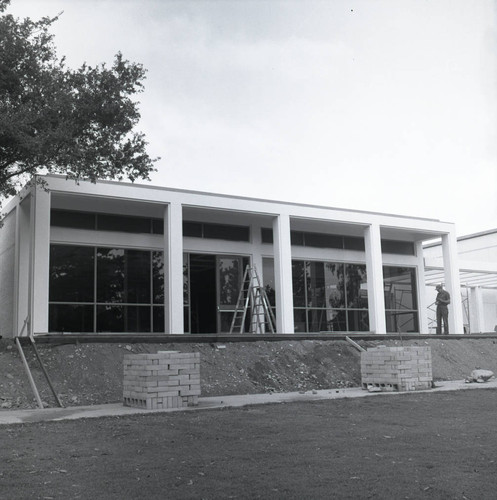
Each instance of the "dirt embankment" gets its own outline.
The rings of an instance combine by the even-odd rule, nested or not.
[[[122,361],[124,353],[132,352],[137,353],[155,352],[162,350],[192,351],[201,353],[201,390],[203,396],[294,391],[304,391],[319,389],[352,387],[360,385],[360,353],[345,341],[267,341],[218,344],[112,344],[38,345],[40,356],[64,405],[71,406],[119,402],[122,397]],[[424,339],[404,341],[404,345],[430,345],[432,352],[434,380],[457,380],[465,378],[477,367],[490,370],[497,374],[497,339]],[[29,408],[37,407],[16,346],[12,341],[3,339],[0,343],[0,409]],[[25,352],[42,399],[49,406],[57,406],[41,371],[31,348],[26,346]],[[401,345],[401,341],[379,340],[375,341],[359,341],[360,345],[365,348],[381,345]]]

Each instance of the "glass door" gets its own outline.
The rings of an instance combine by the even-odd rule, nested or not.
[[[249,257],[219,255],[216,256],[217,266],[217,300],[218,322],[218,333],[226,333],[230,331],[231,324],[242,284],[242,281],[245,268],[249,263]]]

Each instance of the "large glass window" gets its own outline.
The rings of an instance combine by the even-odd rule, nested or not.
[[[164,332],[164,265],[162,252],[99,247],[86,247],[67,245],[52,245],[50,262],[49,305],[49,331],[94,332]]]
[[[294,260],[292,266],[294,310],[295,330],[305,332],[326,332],[369,331],[366,265],[348,263],[312,261],[300,261]]]
[[[414,268],[406,267],[401,267],[383,266],[386,321],[387,332],[395,333],[412,332],[419,332],[416,280],[416,272]]]

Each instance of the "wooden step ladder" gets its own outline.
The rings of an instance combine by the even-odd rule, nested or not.
[[[265,289],[261,284],[260,280],[255,267],[247,265],[244,274],[241,287],[234,312],[229,334],[236,333],[244,333],[247,314],[250,315],[249,333],[256,334],[270,333],[274,334],[276,329],[276,321]]]

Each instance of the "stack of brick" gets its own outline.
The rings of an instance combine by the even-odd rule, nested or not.
[[[361,380],[363,389],[372,389],[386,391],[409,391],[432,388],[432,360],[430,347],[409,346],[401,347],[390,347],[380,346],[361,353]]]
[[[123,404],[127,406],[150,409],[178,408],[197,405],[200,392],[200,353],[182,353],[175,351],[160,351],[155,354],[124,354],[124,363]]]

